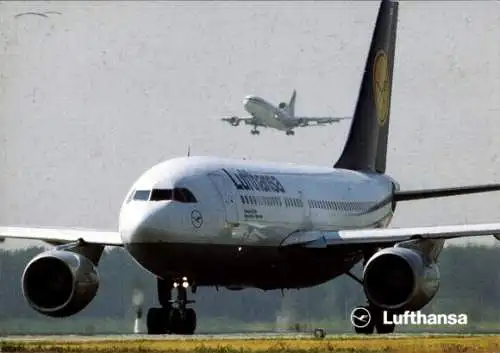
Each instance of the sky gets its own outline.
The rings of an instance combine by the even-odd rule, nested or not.
[[[348,121],[330,126],[299,129],[293,137],[277,130],[263,130],[259,136],[251,136],[249,126],[232,127],[218,120],[222,117],[245,114],[241,100],[247,95],[256,94],[272,102],[288,101],[293,89],[297,89],[296,114],[301,115],[352,115],[379,3],[374,1],[186,2],[13,2],[1,1],[0,8],[0,225],[79,227],[116,230],[120,205],[131,184],[147,169],[164,160],[187,154],[188,146],[193,154],[331,166],[339,155],[349,128]],[[500,41],[500,1],[403,1],[400,5],[390,124],[387,173],[399,181],[402,189],[432,188],[496,182],[500,184]],[[500,192],[413,202],[398,204],[392,227],[491,222],[500,222]],[[3,248],[14,248],[41,243],[7,239]],[[45,15],[15,15],[29,11],[54,11]],[[491,236],[477,240],[491,244]]]

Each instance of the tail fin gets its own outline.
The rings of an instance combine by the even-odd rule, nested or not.
[[[376,22],[359,94],[353,119],[344,149],[334,168],[369,171],[384,173],[386,168],[386,159],[389,124],[391,95],[398,12],[398,1],[382,0]]]
[[[294,89],[288,105],[288,110],[291,116],[294,117],[295,115],[295,104],[296,94],[296,90]]]

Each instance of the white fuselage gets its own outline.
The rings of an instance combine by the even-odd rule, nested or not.
[[[293,116],[292,117],[286,109],[281,109],[268,102],[262,98],[255,96],[247,96],[243,101],[244,109],[254,117],[259,120],[261,124],[280,130],[287,130],[296,126],[296,122]]]
[[[119,224],[119,229],[125,243],[135,243],[165,242],[234,244],[241,245],[279,245],[289,233],[298,229],[330,230],[372,227],[389,218],[392,213],[391,197],[393,190],[393,181],[385,176],[329,168],[230,160],[207,157],[185,157],[170,160],[157,165],[145,173],[135,182],[122,206]],[[172,190],[177,188],[188,189],[196,200],[192,202],[179,202],[168,196],[152,202],[147,195],[153,190]],[[135,196],[137,191],[142,192],[143,197]],[[191,218],[201,217],[199,221]]]

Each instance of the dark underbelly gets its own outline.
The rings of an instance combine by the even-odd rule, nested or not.
[[[285,288],[302,288],[318,285],[334,278],[344,273],[353,267],[362,257],[361,252],[357,249],[345,247],[332,249],[308,249],[300,247],[288,248],[282,248],[266,246],[247,246],[240,249],[236,246],[230,245],[171,243],[139,244],[127,244],[127,249],[134,258],[148,271],[161,278],[179,278],[185,276],[199,286],[255,287],[267,290]]]

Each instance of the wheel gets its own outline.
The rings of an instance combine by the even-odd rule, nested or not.
[[[386,334],[393,333],[395,329],[395,325],[394,323],[390,324],[385,324],[382,322],[377,322],[375,325],[375,327],[377,331],[377,333],[382,334]]]
[[[388,324],[384,324],[384,321],[383,314],[382,310],[376,308],[372,308],[373,315],[374,319],[375,326],[377,333],[382,334],[386,334],[393,333],[395,329],[395,325],[394,323]]]
[[[148,334],[165,334],[167,331],[167,323],[168,313],[165,309],[161,308],[149,308],[147,315],[147,330]]]
[[[369,324],[368,326],[362,328],[358,327],[354,327],[357,334],[373,334],[374,330],[374,326],[373,324]]]
[[[195,311],[191,308],[189,308],[185,310],[184,317],[184,326],[184,334],[191,335],[195,333],[197,323],[197,319]]]

